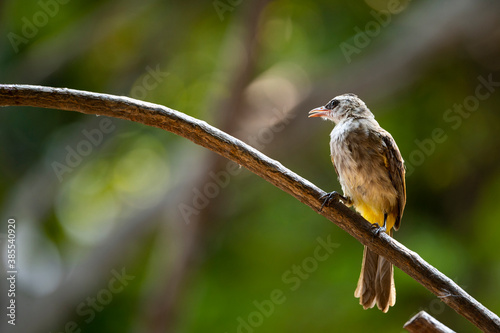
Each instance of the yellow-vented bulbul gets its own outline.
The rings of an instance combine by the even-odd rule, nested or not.
[[[335,193],[346,205],[353,206],[368,222],[381,226],[379,230],[384,231],[392,237],[392,230],[399,230],[406,200],[405,176],[404,161],[392,135],[381,127],[363,101],[353,94],[344,94],[334,98],[324,106],[313,109],[309,113],[309,117],[320,117],[335,122],[335,126],[330,135],[331,158],[344,194],[343,196]],[[393,265],[370,250],[365,245],[363,257],[361,272],[354,296],[360,298],[360,303],[365,309],[370,308],[377,304],[378,308],[384,312],[388,311],[389,307],[395,305],[396,295],[393,273]]]

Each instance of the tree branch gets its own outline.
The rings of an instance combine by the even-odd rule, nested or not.
[[[408,331],[412,333],[418,333],[422,332],[431,333],[456,333],[424,311],[420,311],[407,322],[403,327]]]
[[[321,202],[320,197],[326,193],[307,180],[289,170],[279,163],[239,140],[209,125],[205,122],[166,107],[129,98],[61,88],[21,85],[0,85],[0,106],[28,106],[59,109],[84,113],[102,115],[124,119],[163,129],[184,137],[243,166],[272,184],[296,198],[336,224],[374,252],[383,256],[434,294],[458,313],[463,316],[484,332],[500,332],[500,318],[474,299],[454,282],[425,261],[418,255],[384,233],[377,236],[370,224],[359,215],[340,203],[334,203],[320,212]]]

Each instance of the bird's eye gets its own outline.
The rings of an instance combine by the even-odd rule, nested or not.
[[[337,106],[338,106],[339,102],[337,99],[333,99],[324,107],[327,109],[331,110]]]

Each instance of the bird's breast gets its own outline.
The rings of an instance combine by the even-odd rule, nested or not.
[[[377,209],[393,206],[396,202],[397,193],[391,181],[390,176],[384,158],[384,150],[383,143],[373,130],[362,124],[350,122],[352,123],[338,124],[332,132],[330,144],[332,160],[338,175],[339,181],[345,194],[354,200],[354,205],[367,204]]]

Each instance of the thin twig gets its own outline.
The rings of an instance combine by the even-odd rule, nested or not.
[[[469,295],[454,282],[425,261],[417,254],[383,233],[377,236],[370,224],[359,215],[340,203],[335,203],[320,212],[321,202],[320,197],[326,193],[307,180],[292,172],[276,161],[271,159],[243,142],[199,120],[167,107],[123,97],[66,89],[36,86],[18,85],[0,85],[0,106],[30,106],[82,112],[88,114],[96,114],[125,119],[166,130],[184,137],[233,161],[238,163],[277,187],[290,194],[339,226],[376,253],[383,256],[433,293],[457,312],[485,332],[500,332],[500,318]]]

